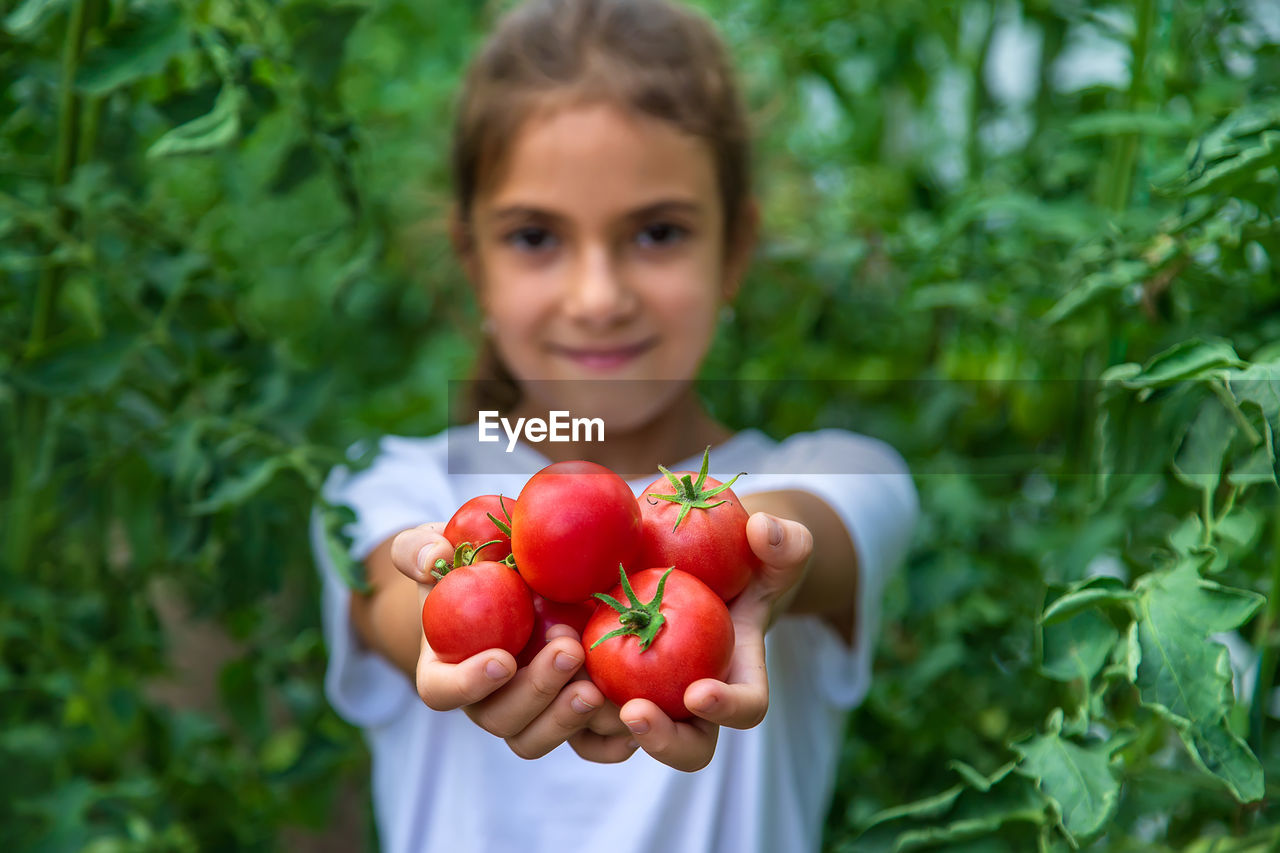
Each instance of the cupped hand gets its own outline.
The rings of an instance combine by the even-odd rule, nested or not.
[[[423,636],[416,672],[417,691],[425,704],[439,711],[461,708],[480,727],[504,740],[516,755],[530,759],[543,756],[585,728],[606,700],[591,681],[576,677],[586,657],[576,632],[562,624],[547,631],[548,643],[527,666],[519,669],[513,656],[502,649],[489,649],[453,665],[438,659]],[[436,579],[430,573],[437,559],[451,560],[454,549],[442,534],[444,524],[430,523],[399,533],[391,543],[391,558],[397,569],[418,583],[419,610]],[[631,753],[610,759],[609,754],[597,750],[595,760],[621,760]]]
[[[599,754],[618,755],[637,746],[661,762],[682,771],[695,771],[706,766],[714,755],[720,725],[744,730],[761,723],[769,706],[769,689],[765,658],[764,634],[776,616],[784,610],[805,576],[813,548],[812,533],[802,524],[757,511],[747,520],[748,543],[762,562],[745,589],[728,605],[735,629],[735,646],[726,680],[702,679],[691,684],[684,693],[685,705],[694,716],[690,720],[674,721],[649,700],[634,698],[615,712],[609,704],[594,715],[589,726],[571,737],[570,744],[582,755],[584,747]]]

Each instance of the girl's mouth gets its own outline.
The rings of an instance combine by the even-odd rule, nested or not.
[[[658,341],[655,337],[633,344],[614,346],[571,347],[553,344],[550,348],[553,353],[562,357],[587,370],[603,372],[615,370],[632,361],[655,346]]]

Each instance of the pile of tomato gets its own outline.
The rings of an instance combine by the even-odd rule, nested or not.
[[[605,467],[585,460],[550,464],[531,477],[515,500],[493,494],[476,497],[461,506],[445,527],[444,536],[455,548],[452,564],[438,560],[435,573],[438,580],[423,606],[422,621],[427,640],[438,659],[454,664],[487,649],[504,648],[524,667],[546,644],[546,631],[556,624],[568,624],[582,636],[587,674],[609,699],[620,706],[633,698],[649,698],[674,720],[691,717],[682,700],[686,687],[701,678],[725,679],[734,645],[734,630],[727,603],[744,589],[759,563],[746,538],[747,513],[731,488],[737,477],[724,484],[707,476],[709,456],[704,453],[700,472],[671,472],[659,466],[662,474],[636,498],[625,480]]]

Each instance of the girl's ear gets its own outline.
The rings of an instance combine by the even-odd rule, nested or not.
[[[750,266],[758,240],[760,212],[757,200],[752,196],[744,204],[736,231],[728,248],[722,285],[724,300],[731,301],[735,298]]]

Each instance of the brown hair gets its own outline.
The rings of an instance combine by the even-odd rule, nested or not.
[[[665,0],[531,0],[504,16],[470,68],[461,93],[452,145],[453,192],[460,226],[467,229],[474,198],[495,176],[519,127],[537,110],[553,104],[601,101],[624,105],[645,115],[667,121],[682,131],[705,140],[712,152],[725,222],[724,243],[727,251],[744,237],[745,215],[751,192],[749,124],[724,47],[710,22],[700,15]],[[468,398],[477,409],[505,409],[519,401],[519,387],[487,339],[472,376]]]

